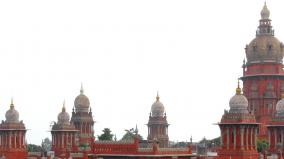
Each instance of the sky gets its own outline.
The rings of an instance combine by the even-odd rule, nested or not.
[[[260,0],[240,0],[236,1],[220,0],[88,0],[81,1],[70,0],[10,0],[0,2],[0,120],[5,120],[5,113],[9,108],[11,98],[13,97],[15,106],[28,129],[27,138],[28,143],[40,144],[42,139],[50,136],[50,125],[53,121],[57,121],[57,116],[60,112],[65,99],[66,108],[70,115],[74,104],[74,99],[80,92],[80,86],[82,82],[86,94],[89,97],[95,122],[95,136],[100,135],[103,128],[110,128],[119,140],[127,129],[133,128],[137,124],[140,133],[145,139],[147,136],[147,124],[151,106],[155,100],[157,91],[159,91],[160,101],[164,104],[168,118],[169,125],[169,136],[171,141],[189,141],[192,135],[193,141],[199,141],[204,137],[211,139],[220,136],[219,127],[213,124],[219,122],[225,109],[229,109],[229,100],[234,95],[237,84],[237,78],[242,76],[242,62],[245,57],[244,47],[254,38],[264,1]],[[284,39],[283,5],[284,1],[276,0],[266,0],[269,9],[276,36],[279,40]]]

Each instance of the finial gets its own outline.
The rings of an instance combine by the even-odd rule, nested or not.
[[[13,96],[11,99],[11,101],[10,108],[14,108],[13,100]]]
[[[62,110],[62,112],[65,112],[66,110],[65,105],[65,101],[64,99]]]
[[[138,132],[137,123],[135,129],[135,133],[137,136]]]
[[[81,82],[81,86],[80,93],[83,94],[84,94],[83,84]]]
[[[239,95],[241,94],[241,89],[239,85],[239,78],[238,81],[238,87],[236,89],[236,94]]]
[[[159,96],[158,90],[157,92],[156,101],[159,101],[160,97]]]
[[[261,18],[264,19],[269,19],[270,11],[269,12],[267,5],[265,0],[263,8],[261,11]]]

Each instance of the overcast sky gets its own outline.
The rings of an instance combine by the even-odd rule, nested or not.
[[[147,129],[146,125],[152,104],[155,100],[156,92],[159,91],[161,101],[165,107],[170,125],[169,130],[169,136],[171,141],[189,141],[192,134],[193,141],[200,141],[202,137],[211,138],[218,137],[220,133],[218,126],[212,124],[219,122],[225,109],[229,109],[228,100],[234,95],[238,77],[242,75],[241,65],[245,55],[244,48],[254,37],[264,0],[239,0],[235,1],[221,0],[88,0],[81,1],[67,0],[9,0],[0,2],[0,67],[1,71],[0,90],[0,120],[5,120],[5,113],[9,108],[11,96],[13,97],[15,106],[28,129],[27,138],[28,143],[40,144],[41,140],[46,137],[50,137],[50,123],[57,120],[57,115],[61,110],[63,101],[66,100],[66,107],[71,116],[74,99],[79,93],[81,81],[84,86],[85,94],[89,97],[95,121],[95,136],[100,135],[103,128],[110,128],[119,140],[124,133],[124,129],[129,129],[138,125],[139,130],[143,137],[147,138]],[[283,20],[284,10],[284,1],[276,0],[267,0],[276,37],[284,40],[284,24]]]

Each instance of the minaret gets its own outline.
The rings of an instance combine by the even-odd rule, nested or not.
[[[77,152],[78,150],[77,136],[76,135],[78,131],[79,130],[76,130],[74,125],[70,123],[70,117],[68,113],[66,111],[65,104],[65,100],[63,104],[62,110],[58,115],[58,120],[52,127],[51,133],[52,137],[52,143],[51,147],[52,151],[54,151],[56,157],[62,157],[66,158],[70,157],[70,153],[73,152]]]
[[[241,89],[238,84],[238,86],[236,90],[236,94],[231,98],[229,103],[230,107],[229,111],[225,110],[224,115],[223,115],[220,123],[218,123],[221,133],[221,146],[218,152],[218,159],[258,159],[257,145],[256,143],[258,128],[258,124],[256,123],[255,116],[248,111],[248,101],[245,96],[241,94]]]
[[[79,142],[79,149],[81,149],[85,151],[91,151],[91,148],[95,138],[94,137],[94,129],[93,131],[94,122],[91,109],[90,107],[90,103],[88,98],[84,93],[83,85],[81,84],[80,94],[75,98],[74,105],[75,111],[73,110],[71,119],[71,123],[74,124],[75,128],[78,130]]]
[[[1,122],[0,127],[0,158],[2,154],[4,156],[8,159],[23,159],[27,157],[27,152],[26,141],[25,136],[27,131],[23,122],[24,121],[19,121],[19,114],[17,110],[15,108],[13,101],[13,99],[11,99],[10,109],[5,113],[6,120]]]
[[[164,105],[160,102],[160,98],[157,92],[156,100],[152,105],[148,123],[147,125],[148,127],[148,135],[147,140],[150,141],[157,140],[159,143],[159,147],[167,147],[169,146],[168,127],[169,125],[167,121],[167,117],[165,114],[165,110]]]
[[[246,57],[246,62],[243,66],[243,75],[242,79],[244,88],[243,87],[244,94],[247,98],[249,103],[249,111],[255,115],[257,122],[261,123],[260,130],[260,138],[267,138],[267,130],[266,126],[268,121],[270,121],[275,111],[275,106],[277,101],[281,99],[281,95],[284,91],[284,74],[282,61],[284,52],[283,49],[283,45],[274,35],[274,31],[269,17],[270,13],[266,4],[265,3],[261,12],[261,18],[259,21],[259,25],[256,32],[256,37],[247,45],[245,49]]]

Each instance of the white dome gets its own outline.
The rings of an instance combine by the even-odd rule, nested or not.
[[[4,122],[11,123],[19,123],[19,114],[17,110],[15,110],[13,103],[11,103],[10,108],[6,113],[5,115],[6,119],[6,121]]]
[[[230,107],[230,113],[248,113],[248,101],[246,97],[244,95],[240,94],[240,88],[237,88],[237,92],[236,95],[235,95],[231,98],[229,103]]]
[[[163,116],[165,111],[164,105],[159,101],[159,97],[157,94],[156,101],[152,104],[151,111],[153,117]]]
[[[75,98],[74,105],[77,113],[78,112],[88,112],[89,110],[90,103],[88,97],[85,95],[84,94],[83,88],[82,87],[80,91],[80,95],[79,95]]]
[[[276,113],[279,114],[284,114],[284,98],[283,98],[277,102],[276,107]]]
[[[70,122],[70,117],[68,113],[66,112],[65,107],[66,106],[63,106],[62,110],[63,111],[59,113],[58,118],[58,124],[67,125],[71,124],[70,123],[69,120]]]

